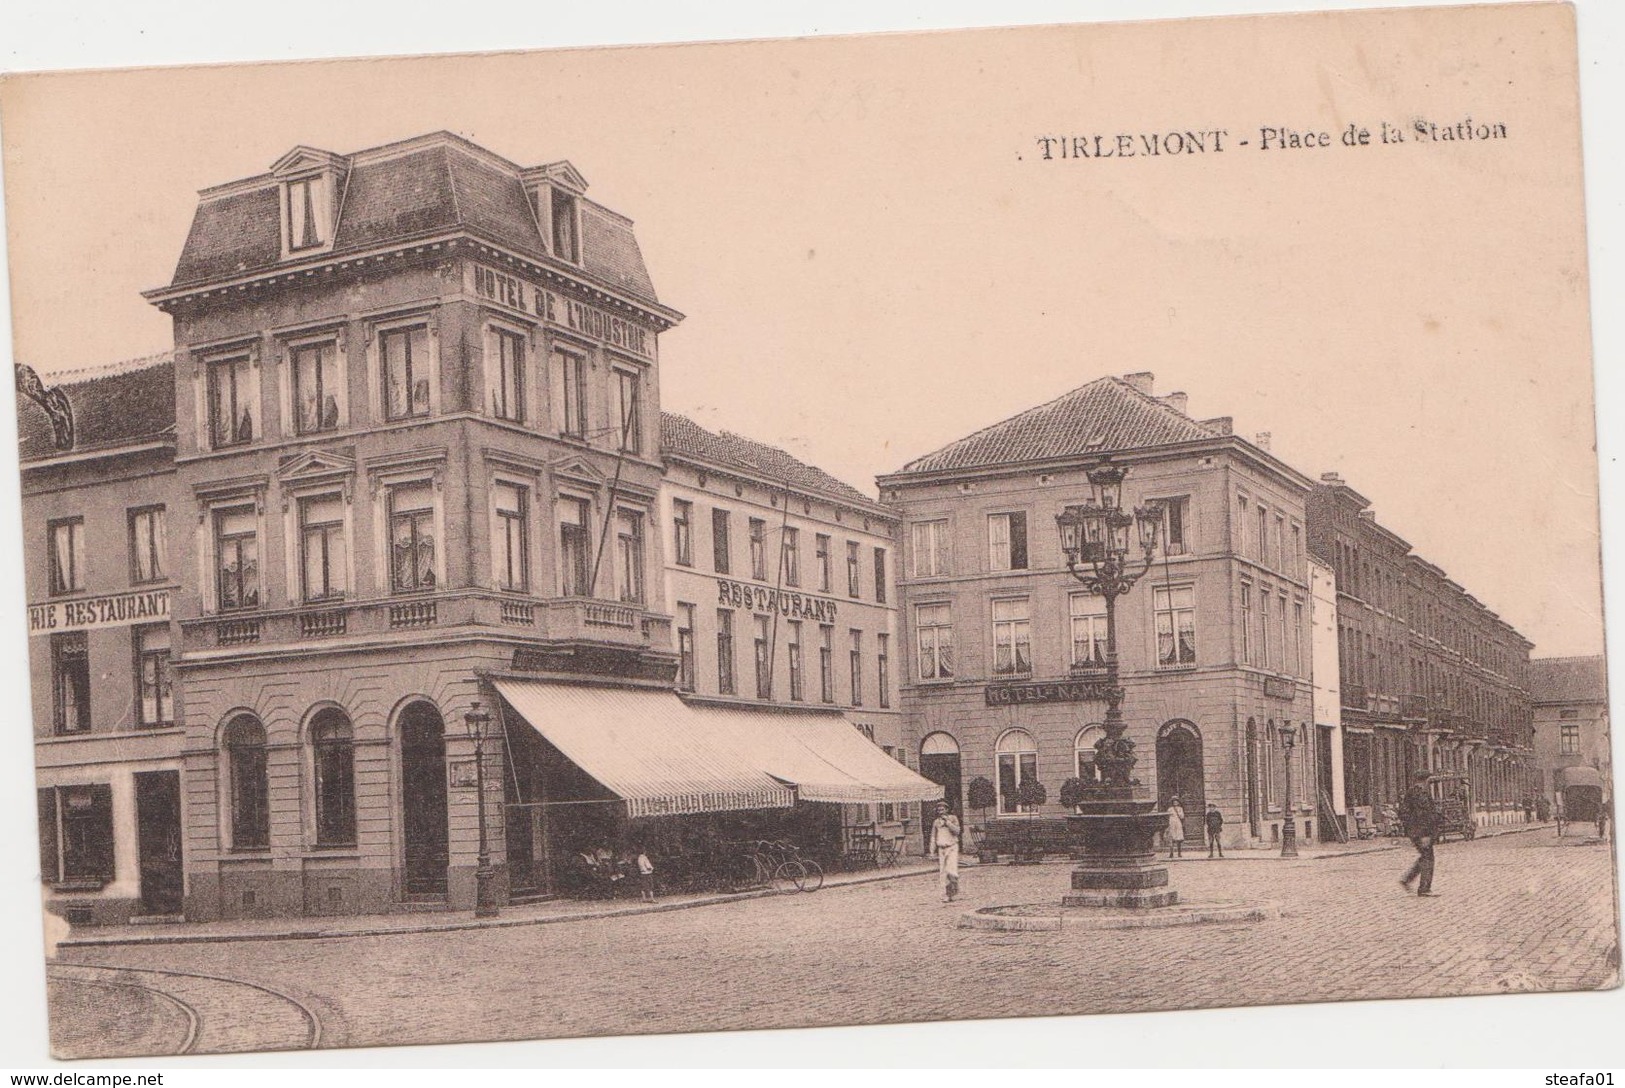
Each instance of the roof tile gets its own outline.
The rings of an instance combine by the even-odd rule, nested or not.
[[[728,432],[711,432],[679,413],[662,412],[662,452],[668,456],[692,456],[720,466],[732,467],[792,488],[846,501],[874,504],[877,500],[823,471],[803,462],[781,449]]]

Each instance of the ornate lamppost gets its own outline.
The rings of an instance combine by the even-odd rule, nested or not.
[[[1137,761],[1121,710],[1124,694],[1120,681],[1115,604],[1151,569],[1164,512],[1160,505],[1140,506],[1130,513],[1122,507],[1122,483],[1128,470],[1105,460],[1086,472],[1092,491],[1087,503],[1067,506],[1056,520],[1069,573],[1086,591],[1104,597],[1106,609],[1105,681],[1101,693],[1107,704],[1103,736],[1094,747],[1101,780],[1082,789],[1083,801],[1068,822],[1082,840],[1085,861],[1072,875],[1073,894],[1063,900],[1068,906],[1164,906],[1177,901],[1176,891],[1150,891],[1168,884],[1167,867],[1152,865],[1154,837],[1167,826],[1167,813],[1154,811],[1155,801],[1144,798],[1130,772]]]
[[[1296,816],[1294,805],[1293,773],[1295,734],[1293,728],[1289,727],[1281,731],[1280,736],[1282,743],[1285,769],[1281,847],[1280,856],[1284,858],[1298,858],[1296,828]]]
[[[475,918],[496,917],[499,913],[495,891],[495,871],[491,864],[488,846],[484,766],[484,744],[486,728],[492,717],[481,708],[480,702],[476,699],[465,714],[465,727],[475,746],[475,772],[477,798],[478,850],[475,877]]]

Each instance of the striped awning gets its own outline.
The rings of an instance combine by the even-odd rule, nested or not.
[[[839,713],[735,707],[684,701],[671,691],[586,686],[539,681],[500,679],[494,685],[509,705],[567,758],[626,802],[630,817],[789,807],[796,800],[847,803],[894,803],[942,798],[942,788],[887,755]]]
[[[502,679],[493,682],[508,704],[566,757],[624,801],[631,817],[790,807],[795,802],[794,790],[762,769],[750,753],[735,748],[729,735],[718,731],[668,691],[614,688]]]
[[[943,787],[919,775],[881,750],[840,713],[731,707],[691,702],[687,708],[710,724],[718,734],[730,737],[735,747],[776,778],[795,785],[799,800],[844,803],[896,803],[942,799]]]

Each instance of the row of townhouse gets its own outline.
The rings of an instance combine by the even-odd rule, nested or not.
[[[878,500],[778,449],[660,410],[658,337],[682,318],[657,298],[627,219],[585,197],[586,182],[568,162],[525,169],[452,134],[438,133],[348,155],[296,147],[263,174],[204,190],[171,284],[146,295],[174,319],[174,351],[88,375],[18,375],[43,869],[56,908],[78,922],[344,913],[470,906],[484,840],[505,899],[560,893],[571,856],[633,841],[681,851],[697,839],[783,833],[844,859],[859,845],[922,851],[926,802],[942,797],[963,812],[973,780],[989,780],[996,817],[1057,813],[1064,780],[1093,781],[1106,651],[1105,607],[1068,574],[1052,519],[1089,492],[1084,473],[1107,456],[1128,470],[1124,503],[1161,509],[1161,538],[1138,587],[1118,605],[1118,652],[1139,776],[1162,802],[1220,806],[1232,843],[1270,843],[1288,818],[1325,837],[1389,795],[1370,736],[1399,735],[1402,759],[1437,768],[1522,760],[1527,643],[1443,579],[1420,580],[1410,633],[1374,627],[1363,573],[1379,530],[1329,481],[1314,482],[1220,419],[1191,418],[1183,394],[1153,395],[1150,373],[1101,379],[931,453],[880,479]],[[1387,720],[1395,695],[1436,691],[1483,702],[1430,702],[1435,714]],[[1358,686],[1412,653],[1422,686]],[[1032,780],[1049,788],[1036,811],[1016,796]]]

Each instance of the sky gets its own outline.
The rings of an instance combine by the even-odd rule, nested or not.
[[[946,442],[1103,375],[1152,370],[1158,392],[1187,391],[1194,416],[1235,416],[1237,433],[1272,432],[1274,452],[1311,477],[1335,470],[1374,502],[1378,517],[1552,655],[1601,651],[1596,490],[1574,47],[1561,11],[1538,6],[1488,19],[1459,11],[1349,14],[1329,32],[1325,17],[1002,30],[653,48],[54,75],[9,82],[3,105],[16,358],[48,375],[165,349],[169,321],[138,295],[169,280],[200,188],[261,172],[296,143],[347,152],[445,127],[525,166],[567,158],[588,177],[591,197],[631,217],[660,296],[688,318],[661,341],[664,407],[784,448],[860,486]],[[1225,130],[1223,154],[1044,161],[1039,136]],[[1504,140],[1343,148],[1343,130],[1471,118],[1506,126]],[[1261,128],[1328,133],[1332,147],[1259,150]],[[1269,68],[1239,83],[1236,68],[1263,56]]]
[[[586,174],[593,197],[632,217],[661,297],[689,317],[662,341],[665,405],[786,448],[860,485],[939,444],[1104,374],[1154,370],[1159,391],[1187,390],[1193,415],[1235,415],[1238,433],[1272,430],[1276,452],[1311,476],[1335,468],[1374,502],[1381,519],[1537,641],[1536,654],[1599,652],[1597,488],[1574,108],[1563,89],[1573,67],[1561,44],[1514,32],[1473,42],[1369,15],[1357,24],[1262,31],[1099,32],[1045,45],[981,35],[920,52],[875,42],[808,41],[753,58],[745,48],[552,54],[467,66],[297,64],[258,74],[243,69],[12,82],[0,94],[16,357],[48,373],[164,349],[168,324],[137,293],[169,279],[200,187],[261,171],[297,142],[348,151],[438,128],[455,130],[524,165],[568,157]],[[984,1060],[1220,1063],[1479,1064],[1538,1054],[1574,1065],[1606,1050],[1620,1006],[1616,994],[1428,1001],[1424,1033],[1409,1003],[1024,1021],[851,1031],[679,1037],[321,1055],[319,1065],[728,1061],[824,1063],[834,1057],[976,1064]],[[434,18],[436,4],[283,2],[276,20],[250,8],[19,0],[0,9],[0,68],[6,71],[794,35],[1294,8],[1304,0],[1091,2],[730,4],[523,5],[486,0],[465,19]],[[1408,158],[1244,157],[1105,163],[1031,163],[1037,135],[1219,126],[1341,127],[1345,119],[1421,113],[1451,121],[1462,111],[1507,121],[1512,139]],[[1621,17],[1609,0],[1580,0],[1592,267],[1599,301],[1619,298]],[[31,834],[0,837],[6,918],[36,926]],[[27,739],[17,734],[0,794],[6,828],[32,826]],[[43,1002],[25,999],[4,1019],[8,1053],[43,1065]],[[37,956],[6,961],[21,991],[43,991]],[[20,619],[0,682],[25,683]],[[1595,375],[1617,415],[1622,377],[1605,365]],[[16,524],[16,478],[0,479],[0,515]],[[1620,344],[1618,306],[1598,306],[1598,330]],[[0,585],[0,607],[22,616],[20,578]],[[1617,437],[1604,429],[1605,469],[1618,495]]]

